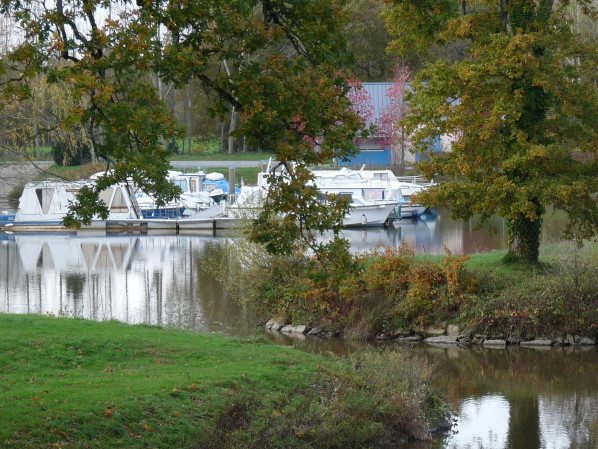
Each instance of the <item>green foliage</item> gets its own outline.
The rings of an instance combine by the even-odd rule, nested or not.
[[[72,146],[66,143],[57,141],[52,144],[52,156],[55,163],[60,166],[78,166],[90,163],[92,159],[92,155],[90,146],[83,143],[77,142]]]
[[[594,336],[598,334],[598,261],[594,244],[582,251],[578,248],[559,246],[556,254],[552,256],[542,265],[532,269],[518,268],[525,271],[525,275],[511,274],[504,272],[499,275],[494,292],[480,298],[471,297],[462,305],[461,314],[463,321],[483,333],[536,337],[541,336],[563,338],[565,334]],[[497,278],[497,273],[489,275]]]
[[[437,395],[429,385],[430,367],[412,354],[388,351],[380,353],[368,352],[328,365],[307,388],[298,388],[290,394],[280,397],[271,404],[265,404],[261,395],[257,391],[247,394],[246,390],[234,391],[224,411],[215,419],[215,427],[199,447],[203,449],[214,448],[224,449],[239,448],[328,448],[347,447],[360,448],[377,447],[381,448],[394,447],[407,440],[420,439],[429,439],[431,427],[446,417],[447,411]]]
[[[349,49],[354,56],[355,62],[353,70],[357,79],[370,82],[375,81],[386,81],[392,78],[393,59],[386,50],[390,37],[384,25],[383,12],[386,8],[385,3],[377,0],[351,0],[346,2],[345,9],[347,16],[347,21],[345,32]]]
[[[35,0],[15,1],[3,1],[4,11],[30,33],[30,38],[6,57],[17,74],[4,88],[4,95],[29,96],[27,81],[42,74],[50,84],[65,83],[72,87],[71,96],[88,100],[74,104],[60,124],[64,127],[89,129],[97,159],[105,161],[111,172],[99,180],[97,187],[79,198],[69,217],[69,221],[88,221],[93,213],[102,211],[98,193],[112,184],[129,178],[162,205],[179,193],[165,178],[175,146],[167,145],[184,137],[156,87],[167,83],[177,89],[195,81],[215,97],[212,113],[223,120],[232,113],[240,115],[240,125],[233,137],[244,138],[247,145],[275,155],[289,173],[288,182],[274,183],[253,238],[268,245],[269,250],[289,253],[297,239],[312,242],[312,232],[328,227],[338,228],[338,219],[346,208],[330,199],[330,208],[316,201],[314,189],[305,189],[305,166],[348,156],[355,149],[354,140],[362,124],[346,95],[350,88],[343,68],[350,61],[343,37],[343,7],[337,0],[309,0],[297,2],[278,0],[195,0],[174,6],[168,1],[140,2],[134,10],[122,2],[118,17],[105,20],[106,2],[98,0],[81,3],[69,0],[48,7],[46,14],[39,16]],[[302,207],[299,228],[286,212],[289,207]],[[284,219],[274,220],[281,213]]]
[[[323,253],[323,259],[294,256],[273,256],[251,260],[245,255],[247,247],[239,245],[226,255],[226,260],[239,260],[234,276],[230,276],[226,284],[243,290],[235,292],[268,317],[276,316],[297,324],[320,325],[332,330],[343,330],[346,335],[361,338],[370,338],[380,333],[393,331],[402,324],[420,322],[428,324],[443,320],[455,319],[465,298],[478,292],[478,279],[465,268],[466,257],[456,257],[448,255],[439,263],[417,262],[409,248],[390,249],[361,256],[350,256],[344,247],[339,250],[331,249],[331,254]]]
[[[418,200],[430,206],[449,204],[454,216],[466,219],[478,214],[485,218],[497,213],[508,221],[510,252],[523,261],[538,262],[538,233],[542,214],[549,205],[564,210],[570,218],[567,236],[582,239],[596,235],[598,228],[598,207],[595,198],[598,188],[598,143],[597,122],[598,94],[595,86],[597,49],[595,41],[584,40],[570,29],[560,5],[545,1],[534,3],[526,1],[509,2],[507,6],[497,1],[477,1],[463,5],[462,14],[455,14],[457,2],[437,3],[421,10],[432,17],[425,26],[417,27],[422,15],[413,13],[421,8],[420,1],[395,1],[388,24],[398,37],[394,49],[404,52],[411,44],[426,47],[454,42],[467,42],[465,57],[452,62],[441,60],[428,64],[415,79],[408,100],[412,111],[406,122],[419,151],[427,152],[430,140],[440,134],[455,138],[451,153],[430,155],[430,160],[421,164],[423,174],[443,182],[419,195]],[[576,154],[581,151],[585,155],[583,163]]]

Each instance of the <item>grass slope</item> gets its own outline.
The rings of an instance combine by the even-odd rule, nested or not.
[[[259,338],[239,339],[149,327],[41,316],[0,314],[0,426],[0,448],[66,448],[265,449],[354,447],[392,447],[407,438],[428,438],[432,427],[445,416],[446,411],[439,397],[428,385],[431,369],[407,353],[370,353],[343,360],[313,355],[271,344]]]
[[[0,386],[0,447],[28,448],[59,447],[169,447],[187,447],[205,431],[205,424],[224,403],[227,391],[236,385],[250,382],[266,396],[303,384],[314,377],[321,359],[301,352],[272,345],[259,340],[238,340],[212,335],[197,335],[143,326],[128,326],[113,322],[97,323],[79,320],[34,316],[0,315],[2,333],[0,339]]]

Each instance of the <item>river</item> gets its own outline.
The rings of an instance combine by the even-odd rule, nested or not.
[[[0,313],[38,313],[98,320],[113,319],[133,324],[143,323],[184,329],[196,332],[215,332],[231,335],[250,335],[258,331],[258,321],[249,308],[230,297],[215,278],[214,271],[220,266],[212,262],[222,246],[233,241],[228,236],[140,235],[132,234],[108,235],[83,232],[57,235],[0,234]],[[434,382],[444,394],[455,414],[454,430],[430,442],[407,445],[408,449],[510,449],[588,449],[598,447],[598,383],[594,380],[598,369],[598,351],[593,348],[542,349],[512,348],[498,350],[479,347],[436,347],[425,343],[400,348],[418,353],[434,365]],[[475,223],[452,222],[442,212],[437,216],[411,222],[401,222],[391,229],[364,229],[345,231],[354,251],[368,250],[380,243],[399,247],[404,241],[418,253],[442,254],[445,247],[457,254],[503,248],[507,241],[500,220],[490,221],[494,234],[476,230]],[[290,338],[276,334],[270,336],[277,344],[292,345],[308,351],[346,353],[364,349],[365,343],[330,339]],[[557,216],[545,223],[543,241],[554,240],[563,225]]]

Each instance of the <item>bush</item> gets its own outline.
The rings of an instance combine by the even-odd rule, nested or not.
[[[70,143],[56,141],[51,144],[53,158],[56,164],[60,166],[79,166],[92,162],[92,151],[90,145],[81,143],[80,142]]]
[[[199,447],[203,449],[260,448],[365,448],[369,447],[386,448],[396,447],[407,440],[420,439],[429,439],[432,428],[449,415],[438,395],[429,385],[430,367],[411,353],[386,351],[379,353],[372,352],[356,355],[323,368],[308,388],[302,388],[282,397],[274,398],[263,398],[251,387],[242,389],[236,388],[223,412],[214,419],[211,431]]]
[[[566,334],[590,336],[598,335],[598,265],[594,257],[590,256],[582,260],[576,249],[573,253],[561,252],[558,260],[553,260],[551,265],[546,266],[542,272],[535,273],[513,285],[504,288],[494,294],[483,297],[473,297],[461,308],[461,314],[470,326],[482,333],[490,334],[515,335],[525,338],[531,338],[540,336],[560,338]]]

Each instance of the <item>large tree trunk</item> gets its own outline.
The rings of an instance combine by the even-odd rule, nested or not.
[[[537,208],[536,212],[539,219],[532,220],[527,216],[522,214],[513,220],[507,220],[507,232],[509,248],[508,254],[510,258],[530,263],[538,263],[539,257],[539,252],[542,217],[542,207],[535,201]]]

